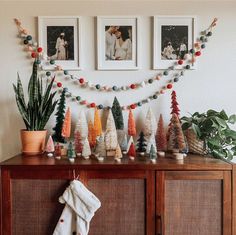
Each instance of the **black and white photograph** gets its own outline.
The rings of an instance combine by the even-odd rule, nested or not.
[[[105,55],[105,59],[108,60],[132,60],[132,26],[105,26],[105,49],[106,47]]]
[[[55,60],[55,64],[60,66],[64,69],[69,70],[77,70],[81,69],[81,39],[80,41],[81,30],[79,17],[67,16],[69,17],[51,16],[40,16],[38,18],[39,40],[39,44],[44,48],[44,52],[47,56],[47,61],[42,60],[42,65],[45,70],[52,70],[54,65],[52,65],[48,62],[51,60]]]
[[[196,20],[194,16],[154,16],[154,21],[153,28],[154,26],[153,35],[153,69],[167,69],[172,66],[175,66],[175,69],[181,69],[181,66],[177,64],[177,61],[181,59],[182,60],[185,58],[189,51],[194,46],[195,24]],[[196,68],[196,63],[190,68],[192,69]]]
[[[166,25],[161,26],[161,56],[162,60],[173,60],[184,59],[185,54],[188,52],[188,26],[187,26]]]
[[[47,26],[47,54],[51,59],[58,60],[74,60],[74,27],[72,26]]]
[[[138,17],[128,16],[98,16],[97,19],[97,66],[98,70],[137,70],[139,65],[139,58],[138,60],[139,52],[139,43],[140,37],[137,35],[139,34],[138,23],[139,22]]]

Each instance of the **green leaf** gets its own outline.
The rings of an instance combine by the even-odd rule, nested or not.
[[[217,122],[221,127],[226,128],[227,127],[227,123],[223,120],[218,117],[215,117],[215,119]]]
[[[189,129],[192,125],[191,123],[187,122],[186,122],[182,124],[182,129],[185,130]]]
[[[228,116],[223,109],[219,114],[220,118],[222,118],[224,120],[228,120]]]
[[[211,109],[207,111],[207,116],[215,116],[219,113],[217,111],[213,110],[212,111]]]
[[[199,127],[195,124],[193,124],[192,127],[193,130],[199,139],[200,139],[201,135],[201,131]]]
[[[230,116],[228,120],[229,123],[231,124],[235,124],[236,122],[236,114],[234,114]]]

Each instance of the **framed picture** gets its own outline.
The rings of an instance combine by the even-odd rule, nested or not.
[[[76,16],[65,16],[61,17],[57,16],[38,16],[38,28],[39,44],[44,50],[49,60],[55,60],[56,64],[67,70],[79,70],[81,66],[81,35],[80,18]],[[53,69],[53,65],[50,64],[47,60],[43,60],[42,63],[43,69],[48,70]]]
[[[103,16],[105,17],[97,17],[97,66],[98,70],[137,70],[139,67],[139,43],[139,33],[138,24],[139,20],[138,17],[126,16],[128,17]]]
[[[191,48],[194,48],[195,26],[195,22],[196,20],[194,16],[154,16],[154,38],[153,42],[154,50],[153,69],[166,69],[175,64],[176,65],[178,60],[184,58]],[[181,67],[176,66],[176,69],[179,69]]]

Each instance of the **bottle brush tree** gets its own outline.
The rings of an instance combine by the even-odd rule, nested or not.
[[[57,111],[55,115],[56,117],[56,124],[54,128],[53,127],[54,133],[52,137],[55,142],[64,143],[65,143],[65,139],[62,135],[62,128],[65,116],[65,107],[66,109],[65,103],[66,99],[65,95],[66,91],[67,90],[63,89],[60,96],[59,102],[57,106]]]
[[[112,112],[114,119],[117,131],[118,130],[123,130],[124,128],[124,121],[123,116],[122,109],[117,98],[115,96],[112,107]]]
[[[167,140],[165,130],[163,118],[161,113],[160,115],[156,134],[156,143],[157,151],[166,151],[167,149]]]
[[[142,132],[140,132],[139,137],[137,140],[137,144],[136,148],[137,146],[137,151],[143,153],[141,152],[146,152],[147,143],[145,137],[144,133]]]

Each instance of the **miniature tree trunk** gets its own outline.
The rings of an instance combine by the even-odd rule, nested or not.
[[[186,145],[183,132],[181,126],[178,116],[175,114],[174,113],[171,119],[170,132],[168,144],[168,150],[175,151],[173,150],[183,151],[185,148],[186,150]]]
[[[112,112],[114,119],[117,131],[118,130],[123,130],[124,128],[124,123],[122,109],[117,98],[115,96],[112,107]]]
[[[138,137],[137,144],[137,151],[143,153],[141,152],[146,152],[147,143],[146,142],[145,136],[143,132],[140,132],[139,139]]]
[[[66,138],[69,138],[71,133],[71,115],[70,108],[68,108],[66,112],[66,113],[62,129],[62,136]]]
[[[67,90],[63,89],[61,94],[60,97],[59,102],[57,107],[57,111],[55,115],[56,117],[56,124],[54,128],[53,127],[54,133],[52,137],[55,142],[65,143],[65,139],[62,135],[62,128],[65,116],[65,95],[66,91]]]
[[[96,108],[95,107],[94,120],[94,128],[96,136],[100,136],[102,133],[102,127],[101,120],[98,109]]]
[[[133,114],[131,109],[129,110],[128,125],[128,135],[133,136],[137,135],[136,134],[136,126]]]
[[[158,124],[156,136],[156,143],[157,151],[166,151],[167,149],[167,141],[164,125],[164,123],[163,118],[161,113],[159,119]]]
[[[76,128],[75,130],[80,132],[80,133],[82,140],[86,140],[84,139],[88,137],[88,127],[87,120],[85,114],[83,110],[81,110],[79,114],[78,120],[77,121]]]
[[[74,136],[75,150],[76,154],[80,154],[82,153],[83,145],[81,136],[79,131],[75,131]]]

